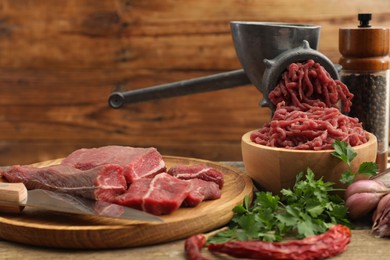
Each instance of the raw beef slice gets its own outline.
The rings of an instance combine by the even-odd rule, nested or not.
[[[187,181],[190,183],[190,184],[188,188],[189,192],[188,196],[187,196],[182,205],[182,206],[187,207],[194,207],[198,205],[200,203],[205,200],[212,200],[219,199],[221,196],[221,191],[216,183],[211,181],[206,181],[199,179],[191,179]]]
[[[188,187],[191,183],[176,178],[166,173],[161,173],[152,178],[142,178],[134,181],[126,193],[116,198],[115,203],[125,206],[131,207],[151,213],[155,215],[161,215],[168,214],[179,208],[182,203],[189,193]]]
[[[138,179],[145,177],[152,177],[161,172],[166,170],[165,164],[160,153],[154,148],[137,148],[125,146],[118,146],[112,145],[110,146],[105,146],[97,148],[83,148],[75,151],[65,158],[61,163],[65,165],[70,165],[83,170],[90,169],[100,165],[109,164],[117,164],[124,167],[124,174],[128,183],[131,183]]]
[[[169,174],[179,179],[187,180],[191,179],[195,179],[195,178],[214,182],[218,184],[219,188],[222,188],[224,183],[224,178],[223,173],[222,173],[215,169],[211,167],[209,167],[203,164],[197,164],[193,165],[175,165],[171,167],[168,171]]]
[[[92,199],[108,201],[112,201],[114,197],[125,192],[127,188],[127,184],[123,172],[123,167],[112,164],[107,164],[88,170],[80,170],[68,165],[54,165],[41,168],[38,168],[26,165],[26,166],[15,165],[0,173],[8,182],[23,182],[28,189],[42,189],[54,191],[59,191]]]

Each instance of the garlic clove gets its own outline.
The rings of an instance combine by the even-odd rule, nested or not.
[[[390,194],[388,194],[381,198],[377,206],[377,208],[373,216],[373,221],[372,232],[378,233],[379,236],[387,236],[390,231],[387,226],[390,224]]]
[[[348,208],[348,212],[349,216],[353,219],[357,219],[365,216],[375,209],[377,206],[380,200],[384,195],[385,194],[379,193],[372,193],[368,192],[370,193],[357,193],[353,194],[347,198],[346,203],[346,207]]]
[[[377,208],[374,214],[373,215],[373,221],[375,224],[375,220],[378,220],[384,213],[384,211],[388,209],[390,205],[390,194],[386,194],[388,195],[383,196],[380,200],[377,206]]]
[[[385,237],[390,236],[390,225],[389,227],[390,222],[389,221],[385,224],[381,225],[378,229],[379,230],[373,231],[375,232],[377,236],[381,237]]]
[[[378,215],[378,217],[375,221],[371,229],[373,233],[380,237],[389,236],[390,234],[390,208],[388,208],[384,211],[383,211],[381,215]]]

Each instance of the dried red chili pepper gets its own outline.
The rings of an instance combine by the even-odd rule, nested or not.
[[[206,238],[203,234],[197,234],[199,235],[194,235],[186,239],[184,247],[185,247],[185,251],[186,257],[189,260],[207,260],[207,258],[203,257],[201,254],[201,250],[202,248],[205,244],[207,239]]]
[[[342,225],[334,225],[327,231],[321,235],[311,236],[301,240],[295,240],[287,242],[274,242],[252,241],[232,241],[220,244],[210,244],[208,247],[209,251],[223,253],[240,258],[263,259],[286,259],[297,260],[322,259],[337,255],[344,251],[350,241],[351,234],[350,229]]]

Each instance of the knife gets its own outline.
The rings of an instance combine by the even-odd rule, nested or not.
[[[155,222],[163,222],[163,220],[159,217],[143,211],[103,201],[97,201],[74,196],[69,194],[38,189],[28,191],[23,183],[0,183],[0,212],[13,213],[19,213],[27,206],[47,210],[58,212],[85,215],[92,215],[96,216],[116,218],[132,220],[137,220]]]

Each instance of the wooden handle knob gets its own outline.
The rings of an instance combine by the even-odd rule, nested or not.
[[[389,28],[373,28],[339,28],[339,50],[342,55],[339,61],[340,65],[346,70],[374,71],[385,70],[389,69],[390,65],[389,54],[389,39],[390,32]]]
[[[21,212],[24,208],[24,206],[23,206],[27,201],[27,190],[24,184],[22,183],[0,183],[0,212],[13,213],[17,213]]]

